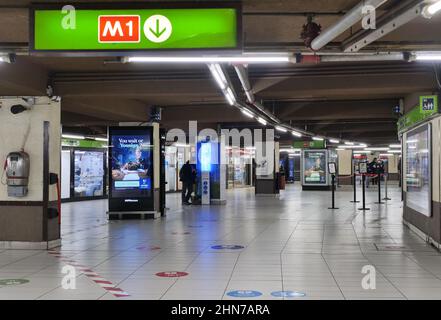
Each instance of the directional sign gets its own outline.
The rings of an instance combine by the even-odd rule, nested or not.
[[[87,4],[77,4],[66,8],[61,5],[34,5],[31,10],[31,27],[30,48],[32,53],[61,54],[70,53],[80,55],[98,55],[103,53],[123,55],[133,55],[133,51],[160,50],[196,50],[200,51],[211,50],[242,50],[241,9],[240,4],[197,4],[193,6],[185,5],[178,8],[176,4],[159,3],[133,4],[104,3],[95,5]]]
[[[173,28],[171,23],[169,19],[162,15],[155,15],[150,17],[149,17],[144,25],[144,32],[147,39],[155,43],[161,43],[169,39],[172,33]]]
[[[234,291],[231,291],[227,293],[228,296],[242,298],[249,298],[261,296],[262,294],[261,292],[252,290],[238,290]]]

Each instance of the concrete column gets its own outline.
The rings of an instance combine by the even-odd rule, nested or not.
[[[20,105],[30,106],[20,97],[0,98],[0,161],[2,165],[0,170],[3,174],[3,164],[7,156],[11,152],[22,150],[29,154],[30,159],[29,192],[25,197],[12,197],[8,195],[5,173],[0,186],[0,248],[13,248],[46,249],[60,245],[60,229],[58,211],[58,198],[56,185],[49,185],[49,173],[56,173],[60,178],[61,145],[60,103],[52,101],[46,97],[35,97],[35,103],[28,110],[18,114],[12,114],[10,110],[13,105]]]

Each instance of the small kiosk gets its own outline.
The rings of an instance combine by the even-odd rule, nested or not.
[[[402,140],[402,186],[404,204],[403,209],[403,215],[404,223],[423,238],[435,245],[439,249],[441,245],[441,199],[440,170],[441,154],[439,146],[439,137],[441,133],[441,117],[438,104],[439,98],[438,94],[430,96],[421,96],[418,105],[400,119],[398,123],[399,134]]]

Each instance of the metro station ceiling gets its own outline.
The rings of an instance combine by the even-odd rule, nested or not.
[[[15,50],[19,55],[15,64],[0,67],[0,95],[27,95],[44,94],[47,83],[53,85],[56,94],[62,96],[62,119],[64,127],[74,130],[92,130],[98,132],[106,125],[122,121],[145,121],[152,106],[163,106],[163,125],[169,128],[188,126],[188,120],[196,120],[204,127],[216,127],[218,123],[242,126],[255,125],[236,109],[227,105],[205,65],[121,64],[110,58],[63,58],[28,56],[26,50],[28,42],[28,14],[27,9],[31,2],[26,0],[1,0],[0,5],[0,50]],[[367,143],[378,143],[386,139],[390,141],[396,141],[396,117],[392,111],[402,98],[414,92],[431,92],[437,87],[433,66],[404,62],[349,62],[294,65],[249,65],[250,81],[256,96],[270,110],[282,120],[317,133],[350,139],[362,140]],[[308,14],[314,14],[314,20],[322,25],[323,30],[340,19],[343,14],[359,3],[359,0],[315,0],[305,1],[243,0],[244,45],[246,51],[273,51],[308,52],[300,38],[300,34]],[[418,50],[441,50],[441,29],[441,14],[430,20],[422,18],[416,19],[369,46],[366,50],[388,50],[395,51]],[[339,53],[343,41],[358,31],[360,27],[354,26],[329,44],[323,51]],[[386,5],[380,8],[379,15],[387,13],[404,1],[389,0]],[[240,93],[241,85],[231,66],[228,70],[236,90]],[[59,3],[45,0],[33,2]],[[122,1],[93,1],[98,2],[126,2]],[[73,4],[85,1],[68,1]]]

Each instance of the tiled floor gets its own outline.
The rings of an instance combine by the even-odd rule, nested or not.
[[[372,210],[365,213],[358,210],[359,204],[350,204],[352,193],[350,189],[339,189],[336,200],[340,210],[329,210],[329,192],[302,192],[298,185],[290,185],[279,198],[255,197],[252,189],[241,189],[228,192],[227,206],[198,206],[181,208],[178,194],[167,195],[169,211],[166,218],[155,220],[142,220],[106,221],[106,201],[97,201],[63,204],[63,241],[60,254],[86,267],[110,283],[107,287],[117,287],[131,296],[118,298],[77,268],[76,290],[65,290],[61,285],[64,275],[61,270],[67,263],[46,251],[12,250],[0,251],[0,279],[28,279],[26,284],[0,286],[0,299],[241,299],[227,294],[232,291],[259,291],[261,295],[252,299],[284,299],[270,295],[276,291],[301,291],[305,296],[285,299],[441,299],[441,254],[402,225],[402,208],[398,188],[389,188],[393,200],[384,205],[375,204],[377,193],[372,187],[367,195],[368,205]],[[365,290],[362,286],[362,268],[367,265],[375,266],[376,273],[376,290]],[[160,278],[156,273],[165,271],[181,271],[189,274],[179,278]],[[241,245],[243,249],[213,250],[213,245]]]

